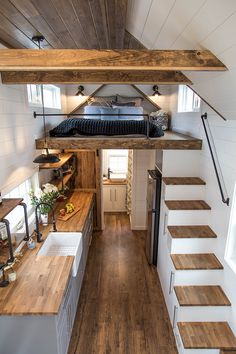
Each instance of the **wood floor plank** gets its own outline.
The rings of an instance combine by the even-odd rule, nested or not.
[[[185,349],[236,349],[236,339],[232,331],[227,322],[180,322],[177,323],[179,330]]]
[[[211,208],[205,201],[201,200],[166,200],[165,203],[168,209],[171,210],[210,210]]]
[[[171,254],[171,258],[176,269],[179,270],[198,270],[223,269],[222,265],[215,255],[211,253],[207,253],[203,254]]]
[[[207,225],[183,225],[177,226],[173,225],[167,227],[170,234],[172,238],[180,239],[185,238],[216,238],[217,236],[213,230]]]
[[[149,266],[146,259],[144,246],[145,232],[141,231],[131,231],[128,216],[124,213],[107,213],[105,217],[105,229],[101,232],[94,233],[89,252],[89,257],[74,326],[68,354],[83,354],[87,353],[106,354],[177,354],[176,346],[156,269]]]
[[[176,296],[181,307],[182,306],[230,306],[231,304],[229,300],[220,286],[214,285],[209,286],[175,286],[174,288]]]
[[[201,178],[195,177],[163,177],[163,182],[167,185],[204,185],[206,184]]]

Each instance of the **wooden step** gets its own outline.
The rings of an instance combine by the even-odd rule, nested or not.
[[[163,182],[167,185],[204,185],[206,184],[201,178],[195,177],[163,177]]]
[[[185,238],[216,238],[217,236],[211,228],[207,225],[192,225],[190,226],[169,226],[167,227],[170,234],[172,238],[180,239]]]
[[[232,331],[227,322],[177,322],[178,327],[185,350],[186,349],[236,349],[236,339]]]
[[[221,349],[220,354],[236,354],[236,350],[222,350]]]
[[[211,208],[205,201],[201,200],[166,200],[165,203],[168,209],[171,210],[210,210]]]
[[[176,269],[177,270],[206,270],[223,269],[222,265],[214,254],[210,253],[201,254],[203,253],[199,254],[171,254],[171,258]]]
[[[221,287],[216,285],[210,286],[175,286],[174,288],[176,296],[181,307],[182,306],[230,306],[231,304],[229,300]]]

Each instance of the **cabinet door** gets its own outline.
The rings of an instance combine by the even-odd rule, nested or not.
[[[105,212],[109,212],[113,211],[113,192],[112,187],[108,186],[103,186],[103,196],[104,210]]]
[[[125,185],[116,185],[115,187],[114,185],[113,196],[113,211],[122,212],[126,211],[127,210],[126,205],[127,190],[127,186]]]

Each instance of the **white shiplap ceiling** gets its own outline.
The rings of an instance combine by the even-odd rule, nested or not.
[[[222,73],[195,73],[189,72],[185,74],[194,82],[194,89],[229,119],[236,119],[236,101],[235,97],[236,85],[236,0],[129,0],[126,26],[127,30],[149,49],[209,49],[228,67],[229,71]]]

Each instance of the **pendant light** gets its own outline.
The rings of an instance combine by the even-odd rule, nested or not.
[[[44,148],[46,151],[46,153],[43,153],[35,158],[33,161],[35,163],[43,164],[44,163],[56,163],[60,161],[59,157],[55,154],[53,154],[49,153],[49,150],[47,146],[47,138],[46,133],[47,135],[46,128],[45,114],[44,97],[43,84],[41,84],[40,87],[42,102],[43,119],[44,135]],[[33,41],[38,43],[39,51],[41,48],[41,42],[45,39],[44,36],[40,35],[39,35],[32,37],[32,39]]]

